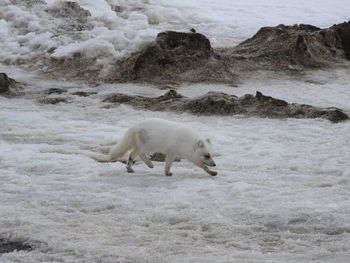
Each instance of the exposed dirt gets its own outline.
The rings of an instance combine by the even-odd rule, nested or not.
[[[159,33],[155,41],[139,51],[132,54],[128,57],[116,62],[108,75],[107,80],[113,82],[133,81],[158,83],[187,82],[200,82],[235,83],[244,73],[256,70],[267,70],[300,72],[306,69],[328,67],[339,64],[345,59],[350,57],[350,22],[347,22],[324,29],[304,24],[290,26],[280,25],[273,27],[263,27],[252,37],[235,47],[216,49],[212,48],[209,41],[204,35],[193,32],[189,33],[169,31]]]
[[[157,84],[176,84],[189,82],[224,83],[232,85],[238,84],[240,79],[257,70],[269,70],[287,73],[302,73],[306,70],[310,69],[340,66],[350,57],[350,22],[346,22],[323,29],[310,25],[301,24],[289,26],[281,24],[275,27],[263,27],[252,37],[233,47],[221,48],[213,48],[208,40],[204,35],[194,32],[180,32],[170,31],[160,32],[154,41],[145,45],[131,54],[114,62],[107,70],[101,71],[102,66],[95,63],[93,59],[87,58],[78,52],[69,58],[50,58],[47,73],[57,76],[64,76],[70,78],[78,78],[94,82],[142,82]],[[65,28],[66,31],[79,36],[79,31],[88,26],[88,14],[75,3],[65,2],[64,6],[58,6],[57,10],[48,10],[59,14],[74,12],[75,9],[79,10],[72,18],[71,28]],[[54,47],[49,53],[55,51]]]
[[[339,122],[349,119],[348,115],[341,110],[336,108],[319,108],[304,104],[289,103],[285,101],[264,95],[257,91],[255,95],[247,94],[241,97],[230,95],[220,92],[209,92],[205,95],[193,98],[189,98],[181,95],[174,90],[171,90],[161,96],[152,98],[140,96],[133,96],[117,93],[106,97],[103,102],[118,104],[127,104],[143,110],[162,111],[187,112],[200,115],[232,115],[241,114],[249,116],[254,116],[268,118],[320,118],[327,119],[333,122]]]
[[[321,29],[311,25],[300,24],[292,26],[279,25],[275,27],[263,27],[252,37],[233,48],[224,50],[223,55],[228,57],[232,63],[243,60],[241,69],[259,69],[282,70],[300,70],[306,68],[315,68],[329,66],[333,63],[345,58],[345,48],[343,44],[341,36],[335,28]]]
[[[108,81],[112,82],[119,81],[165,82],[173,81],[178,82],[219,82],[226,83],[236,79],[236,75],[231,70],[229,66],[216,54],[211,46],[209,41],[204,35],[197,33],[189,33],[170,31],[166,31],[158,34],[155,42],[150,44],[143,49],[122,60],[115,63],[112,70],[108,75]]]

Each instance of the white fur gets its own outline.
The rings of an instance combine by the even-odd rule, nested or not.
[[[166,154],[165,175],[171,176],[170,169],[172,163],[175,158],[187,159],[196,165],[200,167],[213,176],[217,174],[216,172],[210,170],[207,166],[215,166],[215,163],[211,157],[211,148],[210,141],[191,128],[179,123],[169,121],[160,119],[148,119],[128,129],[120,143],[111,148],[110,153],[110,161],[116,161],[126,154],[127,151],[131,151],[127,166],[128,172],[133,172],[132,168],[133,160],[137,154],[151,169],[153,165],[146,155],[156,152]]]

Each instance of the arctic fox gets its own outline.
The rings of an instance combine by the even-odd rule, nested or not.
[[[165,167],[165,176],[171,176],[170,168],[175,158],[183,158],[188,160],[205,171],[212,176],[216,176],[217,172],[210,170],[207,166],[216,166],[211,154],[211,146],[210,141],[189,127],[182,124],[161,119],[148,119],[128,129],[120,142],[116,145],[112,147],[109,153],[110,159],[106,162],[111,162],[116,161],[124,155],[127,151],[131,151],[126,167],[128,172],[134,172],[132,168],[135,158],[137,154],[148,167],[153,168],[152,162],[148,159],[147,154],[152,154],[156,152],[166,154]]]

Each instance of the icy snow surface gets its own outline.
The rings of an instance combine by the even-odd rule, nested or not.
[[[81,7],[89,11],[91,15],[84,19],[71,13],[65,14],[60,9],[62,0],[0,0],[0,38],[2,46],[0,50],[0,62],[34,65],[44,70],[49,58],[62,59],[70,58],[77,54],[92,61],[96,66],[107,69],[110,62],[134,51],[146,42],[154,40],[159,31],[170,30],[188,31],[192,27],[209,38],[214,47],[221,47],[234,46],[253,35],[261,26],[275,26],[281,23],[287,24],[308,23],[322,27],[328,27],[336,23],[340,23],[350,19],[350,5],[348,0],[289,0],[285,1],[275,0],[256,1],[252,0],[203,0],[199,1],[173,0],[75,0]]]
[[[193,115],[139,111],[126,106],[111,107],[101,102],[105,95],[118,92],[148,96],[160,95],[166,91],[143,85],[126,84],[87,86],[83,83],[44,79],[14,68],[0,66],[0,71],[21,82],[28,83],[25,96],[12,98],[0,97],[0,237],[27,242],[36,249],[29,251],[17,251],[0,256],[0,263],[75,262],[93,263],[170,262],[350,262],[350,122],[335,124],[325,120],[284,120],[234,117],[197,117]],[[0,63],[45,66],[45,58],[71,57],[77,52],[103,65],[134,50],[147,41],[152,41],[159,31],[171,29],[186,30],[192,27],[208,36],[215,47],[232,46],[252,35],[262,26],[283,24],[310,23],[324,28],[349,19],[350,5],[348,0],[321,1],[287,0],[242,1],[128,0],[83,0],[75,1],[92,14],[82,23],[53,13],[61,1],[51,0],[0,0]],[[160,117],[188,124],[212,139],[219,177],[212,177],[187,162],[173,163],[173,177],[163,176],[164,163],[155,163],[155,169],[150,169],[140,162],[135,165],[135,174],[128,174],[122,163],[104,164],[96,162],[89,157],[99,155],[122,136],[127,128],[147,117]],[[237,95],[261,91],[265,94],[293,102],[306,103],[318,106],[337,106],[350,113],[349,69],[311,72],[302,79],[274,74],[259,73],[236,87],[199,84],[179,87],[178,91],[187,96],[196,96],[211,90],[218,90]],[[51,88],[65,88],[68,93],[47,95],[51,97],[69,97],[69,104],[43,105],[37,102],[43,96],[37,92]],[[89,97],[72,96],[75,91],[93,92]]]
[[[151,87],[123,84],[88,87],[83,84],[42,80],[26,73],[5,68],[17,80],[29,83],[26,96],[12,99],[0,97],[1,110],[0,115],[0,236],[27,241],[35,246],[35,250],[28,252],[11,252],[0,257],[0,262],[247,262],[348,262],[350,258],[350,201],[349,197],[350,177],[350,122],[335,124],[325,120],[268,119],[246,118],[242,116],[224,117],[197,117],[193,115],[138,111],[126,106],[108,107],[100,101],[107,94],[129,90],[130,94],[157,95],[165,92]],[[174,163],[172,177],[163,176],[164,163],[155,163],[155,169],[150,169],[140,162],[135,165],[135,174],[128,174],[121,163],[108,164],[98,163],[90,158],[120,138],[129,126],[148,117],[160,117],[188,124],[212,139],[219,177],[212,177],[187,162]],[[335,104],[349,111],[350,90],[344,88],[350,79],[344,72],[339,71],[341,78],[331,78],[330,72],[318,72],[324,83],[318,84],[281,79],[264,85],[258,77],[254,84],[273,97],[282,93],[277,86],[281,85],[285,100],[299,101],[300,93],[292,89],[300,84],[307,91],[304,101],[315,104]],[[37,90],[62,87],[68,89],[65,95],[72,101],[68,104],[39,105]],[[200,94],[210,90],[221,90],[239,93],[252,90],[252,81],[237,88],[218,86],[188,87]],[[87,97],[77,97],[69,94],[81,90],[99,93]],[[334,103],[329,103],[330,95]]]

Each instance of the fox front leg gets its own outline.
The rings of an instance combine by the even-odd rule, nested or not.
[[[209,169],[205,164],[194,162],[195,165],[201,168],[210,175],[212,176],[216,176],[218,173]]]
[[[165,162],[165,175],[168,176],[172,176],[172,173],[170,171],[171,166],[174,159],[174,156],[173,155],[169,155],[169,153],[166,157]]]

